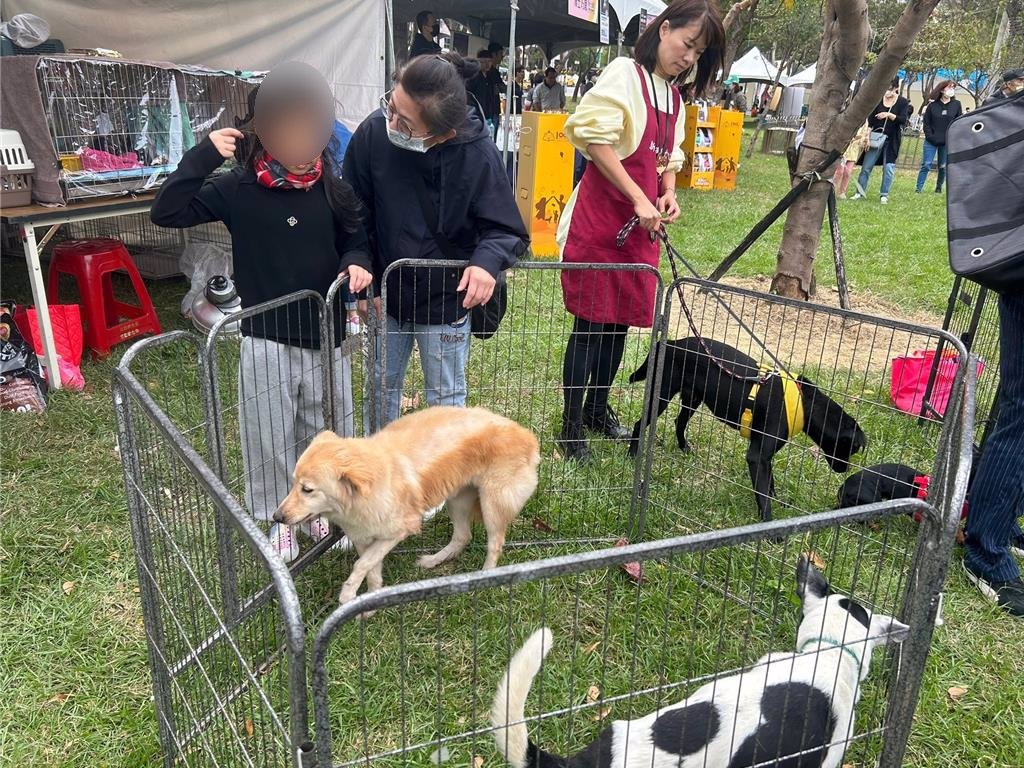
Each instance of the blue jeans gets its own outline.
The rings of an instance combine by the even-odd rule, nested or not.
[[[872,170],[882,157],[886,147],[884,143],[882,146],[876,149],[869,149],[864,155],[861,172],[858,178],[858,186],[857,193],[865,195]],[[891,163],[883,163],[883,178],[880,192],[880,196],[888,196],[895,176],[895,162]]]
[[[947,151],[946,145],[935,145],[925,139],[923,147],[923,158],[921,167],[918,175],[916,188],[918,193],[922,191],[935,156],[938,155],[938,174],[936,188],[936,192],[941,191],[945,178]]]
[[[1000,321],[1000,360],[999,409],[996,425],[986,441],[970,491],[966,534],[965,563],[972,571],[990,581],[999,582],[1013,581],[1020,578],[1020,571],[1008,547],[1010,538],[1020,534],[1017,519],[1024,511],[1024,294],[1013,295],[1003,294],[999,298]]]
[[[426,325],[409,322],[401,323],[390,316],[386,316],[386,370],[383,377],[384,416],[382,426],[396,420],[401,414],[401,404],[404,380],[414,343],[418,346],[423,375],[426,400],[429,405],[465,406],[467,394],[466,371],[471,339],[469,313],[455,323],[439,325]],[[378,355],[378,381],[380,381],[380,355]]]

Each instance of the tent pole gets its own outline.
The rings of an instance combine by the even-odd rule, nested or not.
[[[503,164],[507,167],[509,146],[509,135],[512,128],[512,121],[510,117],[512,113],[515,71],[516,63],[516,25],[518,6],[517,0],[511,0],[510,5],[511,11],[508,47],[509,53],[509,64],[508,77],[506,85],[506,100],[504,113],[502,118],[504,123],[502,157]]]
[[[618,34],[617,45],[617,52],[616,56],[621,58],[622,54],[622,48],[624,40],[624,35],[623,30],[620,29]]]

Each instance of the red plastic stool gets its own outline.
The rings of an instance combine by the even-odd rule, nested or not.
[[[159,334],[161,330],[153,305],[140,275],[123,243],[115,239],[90,239],[71,241],[57,245],[49,266],[47,295],[50,302],[58,303],[59,274],[63,273],[75,278],[81,295],[84,342],[99,357],[109,355],[112,346],[148,333]],[[117,301],[114,296],[111,273],[120,271],[127,273],[139,302],[138,306]]]

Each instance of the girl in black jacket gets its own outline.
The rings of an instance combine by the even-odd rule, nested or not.
[[[344,175],[364,204],[375,278],[385,282],[385,360],[382,420],[385,424],[399,417],[404,377],[415,341],[423,369],[426,400],[431,405],[465,406],[467,394],[466,369],[471,338],[469,310],[490,300],[500,271],[512,266],[528,245],[528,237],[497,149],[477,109],[467,107],[465,79],[476,72],[477,64],[452,53],[415,59],[400,72],[394,89],[382,99],[382,108],[363,121],[354,134],[344,160]],[[468,266],[453,268],[407,266],[387,269],[397,261],[407,259],[468,261]]]
[[[924,136],[922,164],[918,175],[916,189],[918,193],[922,192],[934,159],[938,155],[938,174],[935,192],[940,194],[945,178],[946,156],[946,134],[950,123],[962,114],[962,106],[955,97],[956,83],[949,79],[938,84],[929,97],[930,101],[924,111],[923,118]]]
[[[907,99],[899,95],[900,78],[894,78],[879,103],[868,118],[868,123],[874,137],[879,131],[885,135],[884,143],[874,148],[869,148],[863,157],[861,172],[858,179],[858,191],[852,199],[857,200],[865,197],[871,173],[876,164],[883,164],[883,177],[880,193],[880,202],[886,205],[895,175],[895,169],[900,147],[903,129],[909,120],[913,108]]]
[[[306,289],[325,296],[340,273],[347,273],[351,289],[362,292],[372,280],[366,234],[359,217],[358,202],[350,186],[341,180],[331,137],[334,118],[333,96],[324,77],[306,64],[288,63],[268,72],[253,102],[254,137],[233,128],[218,129],[184,155],[175,172],[163,183],[150,216],[158,226],[181,228],[221,220],[231,232],[234,280],[244,309]],[[239,419],[243,450],[246,506],[257,519],[268,521],[288,491],[297,455],[323,427],[323,369],[321,361],[319,316],[314,302],[305,299],[243,319],[238,384]],[[349,360],[334,350],[337,375],[336,406],[343,414],[339,428],[351,435],[354,429]],[[287,562],[300,554],[293,530],[277,523],[270,530],[270,542]],[[211,177],[224,161],[233,157],[242,139],[250,146],[244,165]],[[327,522],[319,518],[301,526],[316,542],[329,534]],[[333,306],[335,336],[339,345],[344,332],[338,305]]]

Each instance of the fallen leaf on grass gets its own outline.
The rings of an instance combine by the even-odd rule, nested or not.
[[[589,645],[584,648],[584,652],[590,654],[594,653],[600,645],[600,641],[596,641]]]
[[[443,746],[431,753],[429,760],[431,764],[440,765],[448,761],[450,757],[450,753],[447,747]]]
[[[539,517],[534,517],[532,521],[532,525],[534,529],[546,532],[551,533],[556,530],[546,522],[546,521]]]
[[[806,557],[811,564],[816,568],[820,570],[826,568],[826,564],[819,554],[813,551],[806,551],[801,553],[802,556]]]
[[[644,579],[642,564],[638,561],[630,561],[620,565],[621,570],[625,572],[629,578],[638,584],[643,583]],[[628,539],[622,538],[615,543],[614,547],[621,547],[629,545]]]
[[[62,704],[69,698],[71,694],[66,692],[62,693],[58,693],[54,695],[44,703],[47,705],[56,704]]]
[[[70,595],[76,586],[76,582],[72,581],[64,581],[62,585],[62,590],[66,595]]]
[[[965,543],[966,539],[965,533],[963,529],[959,529],[956,531],[955,538],[957,545],[962,545]]]
[[[473,756],[473,768],[479,768],[483,765],[484,761],[483,757],[478,755]]]
[[[611,707],[607,707],[599,709],[591,718],[593,722],[598,722],[605,719],[609,715],[611,711]]]
[[[600,689],[595,685],[593,685],[588,688],[585,699],[587,703],[592,703],[597,701],[600,697]]]
[[[245,731],[247,736],[251,738],[254,736],[254,723],[252,719],[246,718],[244,722]]]
[[[953,702],[959,701],[968,691],[967,687],[953,686],[948,689],[947,692],[949,699]]]

